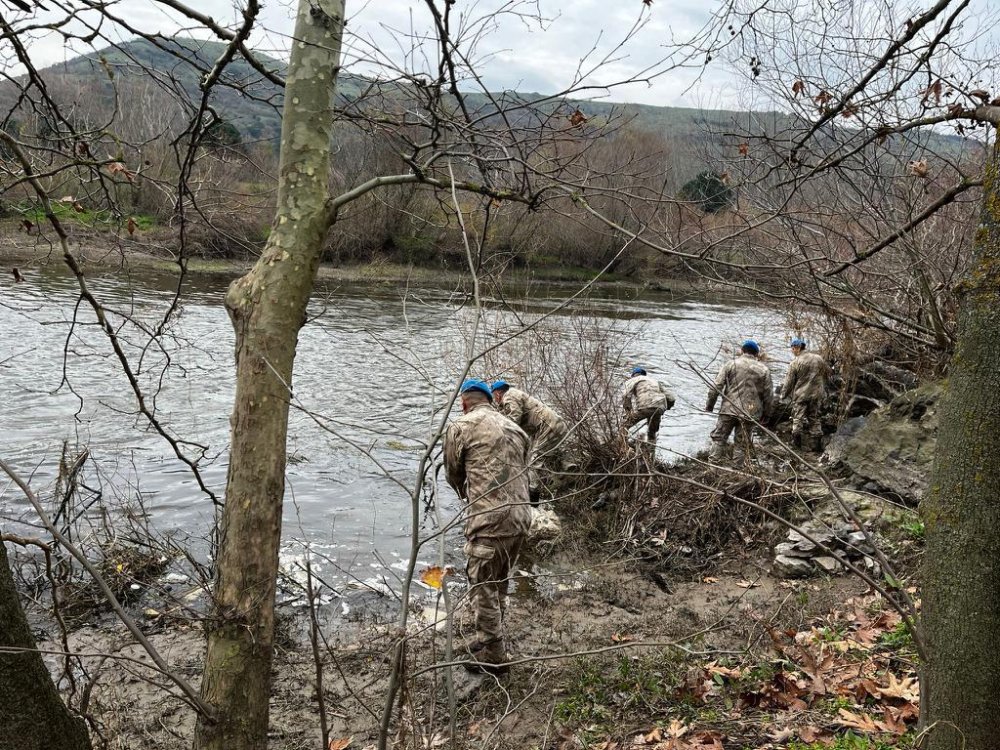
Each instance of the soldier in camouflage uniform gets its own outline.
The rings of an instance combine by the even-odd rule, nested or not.
[[[788,369],[781,392],[781,399],[791,399],[792,425],[792,439],[794,447],[799,448],[804,446],[811,450],[819,451],[821,447],[822,429],[820,414],[830,374],[830,369],[826,362],[819,354],[806,351],[806,343],[803,339],[797,338],[791,341],[790,347],[794,358]]]
[[[623,406],[625,413],[625,427],[630,428],[642,421],[647,420],[647,441],[651,444],[655,445],[663,413],[674,406],[677,398],[669,388],[647,374],[645,369],[637,366],[631,372],[623,391]]]
[[[449,424],[444,439],[444,463],[448,482],[468,505],[464,528],[466,542],[464,550],[468,558],[467,571],[470,584],[469,596],[475,612],[476,640],[468,646],[473,658],[469,668],[501,671],[506,655],[501,628],[510,575],[530,524],[527,472],[529,438],[520,428],[493,408],[490,387],[482,380],[468,380],[461,388],[463,415]]]
[[[753,456],[752,435],[754,425],[766,420],[772,406],[772,380],[768,368],[758,359],[760,351],[759,345],[753,340],[746,340],[741,347],[742,355],[724,365],[710,390],[705,410],[712,413],[717,400],[722,396],[722,403],[717,423],[711,434],[713,445],[710,457],[718,459],[727,455],[729,434],[736,430],[736,443],[746,459]]]
[[[561,463],[561,448],[569,432],[564,421],[553,409],[524,391],[513,387],[504,380],[498,380],[492,384],[493,397],[498,410],[514,422],[528,435],[531,442],[528,479],[531,502],[536,505],[540,497],[541,485],[539,469],[543,468],[550,471]]]

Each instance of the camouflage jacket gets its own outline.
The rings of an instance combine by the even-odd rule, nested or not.
[[[522,390],[515,388],[509,388],[503,398],[503,402],[498,407],[499,411],[510,419],[533,438],[545,427],[555,430],[560,431],[563,424],[561,417],[553,410],[545,404]]]
[[[464,530],[467,539],[479,537],[504,538],[526,533],[530,525],[527,465],[529,439],[519,427],[486,403],[481,403],[448,425],[444,440],[444,459],[447,481],[468,504]]]
[[[821,400],[824,396],[830,373],[829,367],[823,358],[817,353],[806,351],[795,357],[789,366],[780,396],[784,399],[791,398],[794,402],[816,400]]]
[[[672,408],[676,400],[674,393],[666,386],[650,376],[638,375],[631,378],[626,382],[623,393],[623,405],[626,411],[641,411],[647,409],[655,409],[659,408],[668,409]]]
[[[772,378],[767,366],[751,355],[745,354],[725,364],[719,373],[714,385],[709,392],[706,410],[711,411],[720,395],[723,399],[719,414],[735,416],[744,419],[762,420],[766,418],[771,410],[773,395]]]

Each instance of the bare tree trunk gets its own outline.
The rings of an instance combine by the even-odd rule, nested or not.
[[[326,208],[331,130],[331,103],[338,71],[344,11],[343,0],[300,0],[284,96],[277,213],[265,251],[250,272],[230,285],[225,302],[236,332],[237,387],[231,422],[231,445],[214,594],[214,613],[210,622],[202,695],[215,711],[214,719],[199,718],[194,747],[206,750],[262,750],[266,748],[274,623],[274,604],[286,463],[288,398],[299,331],[303,323],[328,225]]]
[[[974,263],[962,289],[963,299],[955,354],[952,360],[947,393],[941,405],[939,434],[929,496],[921,503],[928,539],[924,568],[923,623],[928,639],[929,659],[924,668],[927,740],[929,750],[993,750],[1000,737],[1000,711],[996,710],[1000,688],[1000,524],[1000,146],[996,146],[986,169],[981,223],[976,235]]]
[[[88,731],[84,720],[71,714],[61,699],[37,647],[19,600],[12,576],[4,543],[0,541],[0,649],[12,649],[0,652],[0,736],[4,750],[91,750],[91,744]]]

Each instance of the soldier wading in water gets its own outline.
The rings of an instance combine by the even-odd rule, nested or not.
[[[820,415],[830,375],[830,369],[827,363],[819,354],[806,351],[806,342],[800,338],[794,338],[789,345],[794,357],[788,369],[781,392],[781,399],[791,399],[792,427],[792,441],[795,448],[805,447],[809,450],[819,452],[822,447],[822,426]]]
[[[729,435],[736,430],[735,442],[746,460],[753,457],[752,434],[755,425],[765,421],[771,410],[773,397],[771,375],[766,365],[759,361],[760,348],[756,341],[748,339],[741,346],[741,356],[726,363],[722,368],[709,392],[705,410],[710,413],[721,395],[722,403],[717,423],[711,434],[713,445],[709,456],[714,459],[726,458],[730,449],[728,442]]]

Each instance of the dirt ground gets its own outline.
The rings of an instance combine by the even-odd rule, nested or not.
[[[688,711],[661,690],[692,664],[746,661],[768,646],[768,629],[799,629],[867,589],[854,577],[824,577],[792,582],[770,576],[766,559],[750,557],[721,562],[708,574],[693,579],[653,581],[618,561],[569,568],[565,559],[537,564],[521,578],[507,614],[512,670],[501,678],[473,676],[460,667],[453,667],[456,747],[537,748],[586,747],[596,735],[628,737]],[[169,689],[163,677],[137,665],[150,659],[120,629],[84,627],[70,634],[70,649],[83,654],[77,669],[77,690],[90,694],[85,704],[109,748],[177,749],[190,747],[195,713]],[[374,745],[383,708],[394,625],[364,618],[359,622],[330,621],[321,626],[329,647],[322,650],[325,705],[331,741],[351,739],[351,748]],[[271,749],[319,748],[321,744],[316,668],[303,609],[285,619],[284,637],[277,653],[271,709]],[[446,745],[452,729],[443,669],[408,678],[393,716],[396,747],[434,747]],[[434,626],[432,591],[413,608],[407,659],[410,676],[444,661],[446,623]],[[200,627],[177,622],[149,636],[152,643],[180,675],[197,686],[204,645]],[[614,684],[632,667],[639,685]],[[607,695],[589,690],[607,676]],[[455,618],[457,631],[466,616],[460,607]],[[633,700],[650,702],[628,707]]]

